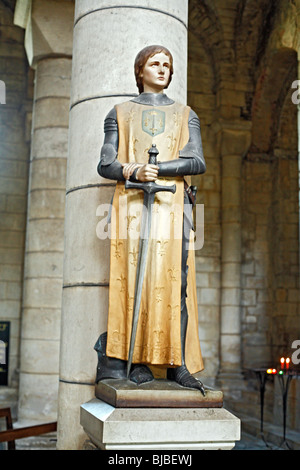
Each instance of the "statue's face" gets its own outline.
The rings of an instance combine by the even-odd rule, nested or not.
[[[170,60],[169,56],[162,52],[160,52],[149,58],[146,63],[142,72],[141,77],[143,81],[144,88],[144,92],[160,93],[167,86],[169,82],[170,72]]]

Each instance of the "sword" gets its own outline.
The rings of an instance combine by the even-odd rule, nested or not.
[[[154,202],[155,193],[162,191],[166,191],[174,193],[176,192],[176,185],[168,186],[163,186],[153,182],[136,182],[136,183],[126,180],[125,185],[126,189],[134,188],[135,189],[140,189],[144,191],[144,196],[140,235],[137,268],[135,286],[135,291],[133,311],[131,336],[130,343],[127,366],[127,378],[129,375],[132,363],[134,349],[138,322],[140,309],[142,290],[146,264],[148,247],[148,241],[150,234],[151,228],[152,206]],[[147,163],[156,165],[159,152],[154,143],[148,152],[149,156],[149,162]]]

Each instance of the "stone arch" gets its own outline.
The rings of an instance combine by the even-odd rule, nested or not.
[[[297,54],[293,49],[287,48],[282,48],[273,52],[264,66],[257,81],[252,104],[252,144],[250,149],[250,153],[261,154],[268,154],[272,149],[276,139],[283,101],[295,78],[295,68],[297,61]]]
[[[204,49],[205,49],[210,60],[214,78],[214,83],[213,87],[215,91],[218,76],[219,78],[219,65],[221,58],[223,41],[222,28],[219,19],[216,14],[206,1],[190,0],[189,3],[189,30],[203,45]]]
[[[265,49],[274,21],[275,14],[277,10],[277,4],[268,0],[239,0],[237,6],[237,13],[235,25],[235,41],[234,46],[237,63],[242,66],[248,63],[250,67],[250,73],[253,73],[254,69]]]

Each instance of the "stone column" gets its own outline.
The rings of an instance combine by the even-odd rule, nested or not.
[[[15,420],[17,404],[19,357],[19,337],[20,333],[23,274],[24,246],[26,222],[28,173],[30,146],[30,129],[31,125],[33,78],[28,66],[26,56],[23,45],[24,41],[24,31],[13,24],[13,14],[7,3],[0,2],[0,16],[1,20],[0,31],[1,36],[0,59],[0,222],[0,321],[10,321],[10,334],[8,368],[8,381],[7,386],[0,386],[1,402],[1,407],[9,406]],[[5,428],[3,419],[1,429]]]
[[[80,425],[80,405],[93,397],[97,362],[97,355],[93,348],[98,336],[106,330],[108,303],[109,259],[109,240],[100,240],[97,236],[97,225],[101,218],[101,204],[110,203],[115,183],[100,178],[96,171],[103,139],[103,124],[105,116],[115,104],[129,99],[138,92],[135,83],[133,63],[137,52],[145,46],[152,44],[163,44],[173,52],[175,74],[168,92],[169,96],[184,103],[186,99],[187,45],[187,0],[160,1],[134,0],[97,0],[89,1],[77,0],[75,10],[73,62],[66,209],[64,278],[62,330],[60,364],[59,411],[58,426],[58,449],[80,449],[86,437]]]
[[[18,421],[52,421],[57,419],[57,407],[60,325],[64,239],[64,221],[66,174],[71,67],[73,11],[71,2],[60,2],[32,1],[31,10],[25,9],[23,16],[18,3],[14,22],[26,28],[25,45],[29,63],[35,70],[32,134],[29,176],[27,221],[24,269],[24,281],[22,315],[20,378]],[[60,21],[63,17],[65,22],[63,30]],[[57,24],[58,15],[60,19]]]
[[[298,139],[298,165],[299,185],[299,215],[300,213],[300,105],[299,94],[299,92],[296,96],[297,110],[297,119]],[[298,89],[297,87],[298,92],[300,91],[300,52],[299,50],[297,54],[298,56],[298,85],[299,83]],[[299,250],[299,267],[300,265],[300,248]],[[299,225],[300,223],[300,216],[299,218]],[[299,232],[300,230],[300,224],[299,226]]]
[[[222,221],[221,279],[220,334],[220,366],[219,377],[222,381],[222,385],[226,384],[226,379],[239,379],[241,371],[241,250],[242,219],[241,221],[242,187],[242,160],[250,144],[250,131],[247,125],[237,123],[232,125],[222,122],[219,129],[219,137],[221,157],[222,173]]]

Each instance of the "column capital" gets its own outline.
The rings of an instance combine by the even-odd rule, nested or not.
[[[73,36],[74,8],[74,3],[69,0],[52,1],[46,0],[17,0],[14,15],[14,24],[26,30],[24,43],[29,65],[35,69],[37,61],[45,57],[66,56],[72,56]]]

